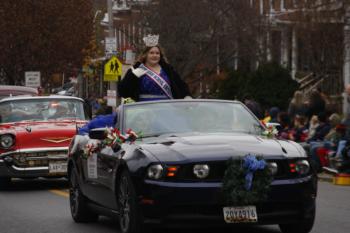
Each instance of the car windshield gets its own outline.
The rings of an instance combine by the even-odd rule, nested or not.
[[[123,130],[130,129],[143,135],[143,137],[152,136],[158,136],[162,134],[185,133],[197,132],[200,133],[230,133],[241,132],[260,135],[263,128],[258,120],[240,103],[228,102],[208,102],[190,101],[188,102],[178,102],[168,103],[170,102],[135,105],[126,105],[124,111]]]
[[[26,99],[7,101],[0,103],[0,123],[6,123],[24,121],[38,121],[61,120],[86,120],[87,116],[84,110],[83,102],[73,99],[68,99],[40,98],[38,99]]]

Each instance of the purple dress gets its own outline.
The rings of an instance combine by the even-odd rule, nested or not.
[[[164,92],[151,78],[147,77],[147,75],[144,75],[140,77],[139,86],[140,84],[140,96],[139,101],[145,101],[164,100],[169,99],[169,98]],[[165,73],[163,69],[161,69],[159,76],[163,78],[168,84],[170,87],[170,82],[168,77],[166,73]]]

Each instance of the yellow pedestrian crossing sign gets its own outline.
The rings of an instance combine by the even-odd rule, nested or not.
[[[122,72],[122,64],[116,56],[112,56],[108,62],[104,65],[104,81],[118,81],[118,76],[121,76]]]

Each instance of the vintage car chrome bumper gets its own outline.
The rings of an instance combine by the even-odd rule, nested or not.
[[[65,176],[66,174],[67,159],[68,147],[49,147],[47,148],[34,148],[22,150],[17,150],[4,153],[0,154],[0,177],[11,177],[15,178],[28,177],[53,176]],[[53,165],[59,166],[58,169],[54,170],[55,166]]]
[[[221,190],[222,184],[217,182],[209,183],[202,182],[194,183],[187,183],[167,182],[150,180],[146,180],[141,192],[142,198],[140,201],[145,217],[153,221],[157,219],[165,222],[169,220],[174,221],[179,220],[185,216],[187,219],[198,220],[204,220],[220,223],[224,223],[223,216],[223,207],[228,206],[224,203]],[[315,206],[315,201],[317,193],[317,178],[314,174],[305,177],[292,179],[276,180],[272,182],[271,189],[268,200],[264,203],[256,207],[258,212],[259,224],[273,224],[294,221],[302,214],[306,214],[308,210],[312,211]]]

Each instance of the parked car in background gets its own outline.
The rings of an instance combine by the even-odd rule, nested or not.
[[[67,153],[69,144],[72,138],[76,133],[78,127],[84,125],[89,119],[83,99],[74,97],[60,96],[38,96],[36,97],[11,97],[0,100],[0,185],[3,186],[10,184],[11,178],[40,177],[58,177],[65,176],[67,171]]]
[[[118,110],[118,122],[115,126],[123,136],[131,130],[140,132],[141,138],[133,143],[120,143],[120,139],[110,141],[110,134],[105,135],[105,129],[97,129],[90,131],[90,138],[85,147],[78,147],[80,136],[76,136],[71,143],[69,154],[68,174],[70,185],[70,208],[73,219],[77,222],[97,221],[99,215],[118,216],[122,233],[141,233],[145,221],[163,223],[176,222],[182,225],[189,223],[201,226],[206,223],[223,224],[278,224],[283,233],[306,233],[312,230],[315,217],[317,189],[317,177],[303,148],[295,142],[266,137],[266,128],[242,103],[234,101],[214,100],[191,100],[152,101],[121,105]],[[242,158],[261,158],[266,174],[261,179],[273,179],[267,184],[260,187],[270,189],[266,193],[266,199],[252,204],[244,204],[243,200],[254,195],[258,198],[265,196],[263,192],[249,191],[243,186],[236,190],[238,184],[244,184],[247,178],[244,172],[225,179],[230,169],[229,162],[233,161],[239,167],[230,170],[236,172],[242,169]],[[222,189],[224,183],[229,184],[236,180],[231,193]],[[229,199],[246,192],[246,196],[231,204]]]
[[[27,95],[36,96],[39,94],[37,89],[36,88],[21,86],[4,85],[0,85],[0,99],[7,97],[14,96],[23,95]]]

